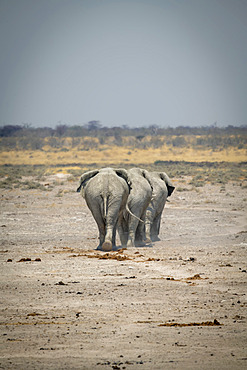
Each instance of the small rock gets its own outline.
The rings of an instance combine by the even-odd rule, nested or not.
[[[22,258],[18,261],[16,262],[27,262],[31,261],[31,258]]]
[[[65,283],[61,281],[55,284],[56,285],[68,285],[66,284]]]

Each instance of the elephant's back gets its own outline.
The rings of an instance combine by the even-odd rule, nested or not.
[[[131,178],[132,185],[131,186],[132,190],[131,191],[132,194],[136,193],[140,194],[142,193],[146,195],[144,196],[150,195],[151,197],[152,193],[152,190],[150,185],[146,179],[142,176],[133,176],[135,177]]]
[[[125,180],[117,175],[118,174],[109,174],[109,175],[108,179],[105,179],[105,180],[107,184],[107,189],[109,193],[110,194],[115,198],[121,196],[121,197],[124,195],[128,196],[129,190],[128,186]]]
[[[140,215],[143,209],[147,207],[150,202],[152,198],[152,190],[150,185],[146,179],[144,177],[140,176],[135,176],[135,178],[131,179],[132,184],[131,185],[131,189],[130,194],[128,198],[128,205],[132,212],[137,215]]]
[[[166,184],[162,179],[158,178],[153,178],[153,197],[158,197],[159,199],[164,198],[166,199],[168,195],[168,190]]]
[[[117,197],[121,194],[125,193],[128,194],[128,186],[125,180],[113,172],[109,171],[109,172],[104,171],[106,172],[102,172],[95,176],[90,180],[86,186],[85,191],[85,198],[88,194],[89,197],[93,196],[96,197],[101,197],[108,196]]]

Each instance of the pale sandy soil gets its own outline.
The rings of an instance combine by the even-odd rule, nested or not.
[[[149,248],[138,248],[108,253],[96,251],[97,241],[97,227],[81,196],[75,192],[77,183],[50,176],[45,183],[61,182],[52,191],[30,190],[1,190],[1,211],[0,220],[1,242],[1,284],[0,369],[116,369],[146,370],[171,369],[247,369],[247,297],[246,214],[247,194],[246,187],[231,183],[224,188],[219,185],[206,185],[197,191],[175,191],[166,207],[162,221],[161,240]],[[214,320],[221,325],[209,326]],[[186,186],[177,180],[175,186]]]

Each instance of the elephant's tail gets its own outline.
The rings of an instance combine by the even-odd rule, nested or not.
[[[131,215],[138,220],[143,223],[144,223],[144,221],[131,212],[129,208],[128,203],[126,203],[126,207],[127,213],[128,211],[130,215]]]
[[[108,206],[108,197],[105,193],[103,196],[103,216],[106,221]]]

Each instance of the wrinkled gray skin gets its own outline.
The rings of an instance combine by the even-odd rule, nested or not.
[[[97,224],[99,232],[99,244],[97,249],[110,250],[116,248],[116,229],[118,220],[126,206],[127,199],[129,194],[130,186],[130,182],[126,169],[120,169],[104,168],[102,169],[89,171],[83,174],[80,179],[80,185],[77,191],[80,192],[83,186],[82,196],[83,195],[90,210]]]
[[[156,241],[160,240],[159,237],[161,217],[167,198],[171,195],[175,188],[172,184],[171,180],[169,178],[165,172],[149,172],[151,180],[150,180],[153,188],[152,199],[146,211],[145,226],[146,239],[151,239],[152,241]]]
[[[119,219],[118,227],[118,231],[122,246],[127,247],[133,247],[143,245],[145,244],[145,235],[144,226],[145,216],[146,210],[151,200],[152,196],[152,188],[150,182],[149,174],[146,170],[138,168],[133,168],[127,171],[128,175],[131,182],[131,190],[129,195],[127,203],[128,207],[133,214],[143,221],[141,222],[135,217],[125,210],[121,215]]]

